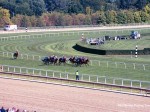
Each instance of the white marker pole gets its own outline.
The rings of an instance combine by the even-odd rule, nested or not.
[[[138,46],[136,44],[135,54],[135,58],[137,58],[138,52]]]

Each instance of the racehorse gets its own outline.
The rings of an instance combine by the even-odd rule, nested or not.
[[[64,57],[60,58],[59,59],[59,66],[61,63],[66,64],[66,60],[68,60]]]
[[[89,59],[84,57],[73,57],[69,58],[69,61],[76,66],[80,66],[84,64],[85,65],[89,65],[88,62],[89,64]]]
[[[76,62],[75,57],[74,58],[73,56],[69,58],[69,61],[73,64],[77,63]]]
[[[18,52],[17,51],[13,54],[13,58],[16,59],[18,58]]]
[[[82,58],[81,61],[81,63],[85,65],[89,65],[89,59],[87,58]]]
[[[42,60],[44,64],[48,65],[50,61],[49,57],[44,57]]]
[[[49,57],[50,61],[49,59],[50,64],[52,64],[56,65],[58,60],[57,56],[51,56]]]

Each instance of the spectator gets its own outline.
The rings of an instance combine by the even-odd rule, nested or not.
[[[76,74],[76,80],[79,80],[79,73],[77,69]]]
[[[6,112],[6,111],[3,106],[0,110],[0,112]]]

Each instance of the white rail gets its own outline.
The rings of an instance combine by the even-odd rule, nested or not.
[[[64,72],[49,70],[38,69],[32,68],[22,67],[14,66],[4,65],[0,65],[0,71],[4,72],[15,73],[25,74],[36,75],[48,77],[54,78],[58,78],[69,79],[75,80],[75,75],[74,73]],[[80,74],[80,80],[84,81],[100,83],[107,84],[119,85],[123,86],[127,86],[141,88],[150,88],[150,81],[145,81],[135,80],[119,78],[111,77],[102,76],[92,75],[84,74]]]

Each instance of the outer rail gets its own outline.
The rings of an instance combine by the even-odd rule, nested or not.
[[[125,86],[112,84],[108,84],[100,83],[92,82],[77,80],[67,79],[61,78],[57,78],[45,76],[34,75],[28,74],[15,73],[11,72],[0,72],[0,74],[4,74],[11,75],[11,77],[4,77],[5,78],[9,78],[23,80],[28,80],[30,79],[25,79],[20,77],[29,77],[33,79],[29,81],[33,81],[38,82],[49,83],[58,84],[72,86],[87,88],[101,90],[111,91],[114,92],[125,93],[137,95],[147,96],[149,97],[150,92],[150,88],[141,88],[135,87]],[[91,86],[89,87],[75,85],[75,83],[80,83],[79,84],[79,85],[86,84]],[[125,90],[123,89],[130,90],[130,92],[126,92],[122,90]],[[39,78],[44,80],[37,80],[33,78]],[[47,81],[50,80],[55,80],[51,82],[49,82]],[[18,76],[20,78],[12,77],[14,76]],[[62,82],[67,82],[67,84],[66,84]],[[98,88],[102,86],[103,86],[103,88]],[[118,91],[114,89],[119,89],[119,91]],[[133,91],[138,91],[138,93],[137,93]],[[3,77],[3,76],[0,75],[0,77]],[[59,81],[59,83],[55,83],[57,82]],[[70,83],[74,83],[74,84],[72,84]]]

